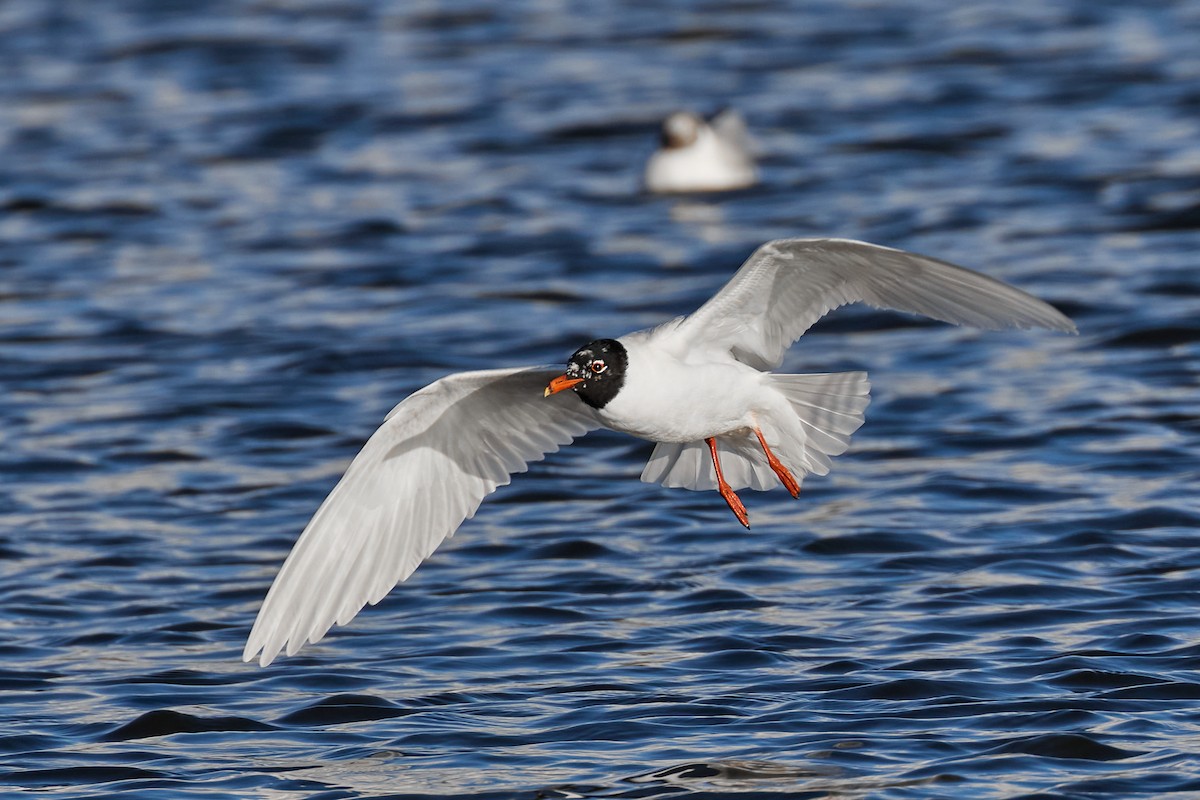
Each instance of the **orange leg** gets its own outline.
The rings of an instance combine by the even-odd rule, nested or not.
[[[719,462],[715,437],[710,437],[705,439],[710,451],[716,473],[718,485],[718,490],[730,509],[745,528],[749,529],[748,515],[744,505],[725,480]]]
[[[755,427],[756,436],[766,455],[770,466],[793,497],[797,498],[800,492],[800,484],[789,470],[771,451],[760,429]]]

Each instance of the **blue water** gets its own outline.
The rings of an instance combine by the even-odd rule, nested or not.
[[[375,0],[79,3],[8,0],[0,13],[0,786],[54,798],[691,797],[1062,798],[1200,796],[1200,3],[934,2],[688,4],[386,3]],[[830,476],[806,480],[803,495],[743,492],[755,529],[743,532],[718,496],[639,484],[649,445],[602,431],[548,459],[498,493],[406,583],[319,644],[262,669],[239,658],[260,600],[302,526],[386,411],[409,392],[452,370],[563,361],[580,342],[645,326],[696,308],[762,240],[806,234],[862,238],[972,265],[1051,300],[1077,321],[1082,335],[977,332],[854,308],[828,318],[792,349],[786,370],[869,370],[875,391],[865,424]],[[709,112],[730,104],[745,114],[762,155],[763,185],[737,194],[684,199],[644,196],[637,186],[661,116],[681,106]]]

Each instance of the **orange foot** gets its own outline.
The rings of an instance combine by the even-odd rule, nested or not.
[[[728,484],[722,481],[719,485],[719,492],[731,510],[740,522],[746,529],[750,528],[747,511],[741,500]]]
[[[725,480],[719,462],[715,438],[710,437],[705,440],[709,448],[716,473],[718,485],[718,491],[738,520],[746,529],[750,529],[747,510],[740,499]]]
[[[800,484],[784,464],[776,457],[767,444],[761,430],[756,427],[755,432],[759,442],[767,457],[770,466],[794,499],[800,494]]]

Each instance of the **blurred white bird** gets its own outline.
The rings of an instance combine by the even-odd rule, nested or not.
[[[870,388],[865,373],[787,375],[768,372],[780,364],[787,348],[827,311],[857,301],[980,328],[1037,327],[1074,333],[1072,321],[1044,302],[989,277],[938,260],[862,242],[833,239],[794,239],[769,242],[756,250],[731,280],[696,312],[648,330],[588,343],[573,353],[566,369],[520,368],[453,374],[424,388],[397,405],[360,452],[309,523],[271,586],[244,649],[244,659],[269,664],[283,647],[290,656],[306,642],[317,642],[333,623],[347,624],[365,604],[378,602],[477,510],[482,499],[532,462],[600,425],[657,442],[641,480],[690,489],[717,489],[740,522],[749,528],[747,513],[735,489],[766,489],[779,482],[796,497],[805,473],[825,474],[862,422]]]
[[[745,188],[757,182],[757,172],[750,148],[745,123],[737,111],[725,110],[708,121],[691,112],[674,112],[663,122],[661,134],[661,148],[650,157],[645,169],[644,183],[647,190],[657,193],[713,192]]]

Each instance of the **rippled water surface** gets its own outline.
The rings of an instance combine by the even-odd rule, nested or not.
[[[297,1],[83,3],[0,3],[0,703],[0,785],[55,797],[659,797],[685,794],[826,797],[1151,797],[1200,794],[1200,255],[1200,3],[934,2],[647,4]],[[300,529],[383,414],[408,393],[451,370],[563,361],[580,342],[649,325],[698,306],[767,238],[826,234],[878,241],[971,265],[1051,300],[1076,320],[1082,334],[982,333],[854,308],[829,317],[791,351],[789,371],[869,370],[875,398],[849,452],[794,501],[783,491],[744,494],[755,529],[743,532],[715,493],[671,491],[637,482],[649,445],[602,431],[544,461],[497,494],[408,583],[319,644],[263,669],[239,660],[257,606]],[[746,115],[762,160],[763,185],[730,195],[664,199],[641,193],[638,176],[667,111],[729,106]]]

